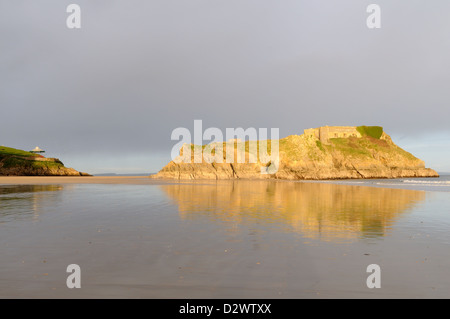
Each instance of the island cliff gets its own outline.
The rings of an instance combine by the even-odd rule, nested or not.
[[[151,178],[174,179],[269,179],[308,180],[343,179],[394,178],[411,177],[438,177],[437,172],[429,168],[425,168],[425,163],[408,152],[397,146],[381,127],[377,126],[341,127],[325,127],[305,130],[303,135],[292,135],[279,140],[279,159],[277,171],[267,174],[261,174],[261,170],[269,165],[261,162],[259,157],[255,163],[246,162],[240,163],[226,161],[226,151],[223,152],[223,161],[207,162],[203,156],[200,163],[195,163],[193,154],[190,161],[172,161],[156,174],[150,176]],[[250,158],[248,141],[244,142],[236,140],[230,142],[237,146],[242,143],[245,150],[245,159]],[[199,148],[203,150],[205,146],[192,145],[188,146],[195,152]],[[269,153],[271,144],[270,139],[267,144]],[[227,143],[223,143],[224,151]],[[182,149],[179,156],[183,155]]]
[[[3,146],[0,146],[0,176],[89,176],[89,174],[76,171],[75,169],[65,167],[63,163],[59,159],[53,158],[48,158],[28,152]]]

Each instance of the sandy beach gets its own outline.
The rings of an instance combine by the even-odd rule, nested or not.
[[[447,213],[450,203],[446,192],[373,187],[312,182],[266,181],[170,181],[154,180],[147,177],[0,177],[0,298],[405,298],[447,298],[449,294],[448,226],[450,219]],[[82,288],[74,290],[66,287],[66,267],[71,264],[80,265],[82,273]],[[366,285],[368,264],[379,264],[382,270],[382,289],[369,289]]]
[[[136,185],[155,184],[155,181],[146,176],[0,176],[0,184],[10,185],[19,184],[25,185],[42,184],[132,184]]]

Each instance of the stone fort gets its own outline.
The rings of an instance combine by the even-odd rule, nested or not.
[[[342,138],[355,137],[359,138],[362,137],[361,135],[354,126],[323,126],[325,127],[306,129],[304,131],[304,135],[314,137],[318,139],[323,143],[328,144],[330,138]]]

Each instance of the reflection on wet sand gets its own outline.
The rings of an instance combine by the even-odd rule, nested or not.
[[[407,212],[416,204],[425,199],[426,193],[421,191],[341,185],[322,183],[283,182],[269,181],[222,181],[218,182],[166,185],[160,185],[166,194],[177,203],[181,219],[204,219],[223,222],[236,229],[240,224],[251,223],[276,223],[287,231],[301,233],[303,237],[332,241],[343,239],[378,237],[384,236],[391,226],[401,214]]]
[[[36,220],[39,216],[40,210],[39,202],[43,200],[49,201],[56,200],[55,195],[64,188],[60,185],[0,185],[0,224],[5,222],[30,217]]]

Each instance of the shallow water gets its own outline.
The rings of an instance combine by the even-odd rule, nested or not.
[[[366,187],[372,180],[363,185],[348,183],[318,183],[255,181],[233,181],[135,185],[68,184],[52,185],[0,185],[0,298],[270,298],[450,298],[450,194],[445,191],[428,191],[394,188]],[[81,268],[82,289],[68,289],[66,284],[68,264],[78,264]],[[381,288],[369,289],[366,284],[368,264],[378,264],[381,268]],[[409,183],[392,180],[392,184]]]
[[[389,188],[398,188],[416,190],[433,191],[450,192],[450,175],[444,175],[437,178],[411,178],[389,179],[378,179],[358,180],[354,180],[332,181],[332,183],[346,185],[352,185],[367,186]],[[330,181],[326,181],[325,183],[330,183]]]

